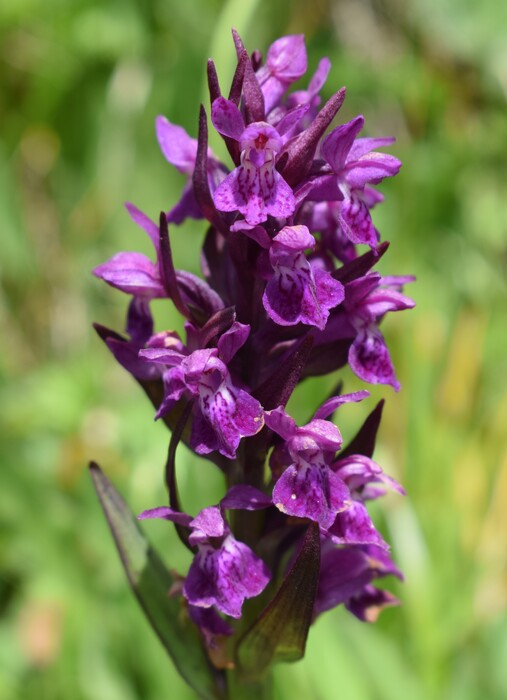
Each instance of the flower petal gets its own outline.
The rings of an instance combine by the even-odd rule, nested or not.
[[[320,418],[324,419],[328,417],[338,409],[343,404],[351,402],[359,402],[366,398],[370,395],[370,392],[366,390],[361,390],[363,391],[353,392],[348,394],[332,397],[323,403],[319,409],[318,408],[314,415],[314,419]]]
[[[142,295],[152,298],[166,297],[167,295],[160,279],[158,265],[142,254],[134,252],[120,252],[104,263],[98,266],[93,270],[93,274],[102,279],[112,286],[126,293],[136,295]]]
[[[208,538],[219,538],[229,533],[229,529],[222,515],[219,507],[215,506],[202,509],[195,518],[190,521],[189,526],[193,529],[189,539],[190,544],[195,545],[208,540]]]
[[[229,489],[226,495],[220,502],[221,507],[227,509],[254,510],[264,509],[272,505],[272,501],[268,496],[258,489],[249,485],[243,484],[237,484]]]
[[[194,168],[197,151],[197,141],[189,136],[183,127],[173,124],[163,116],[158,116],[156,120],[156,132],[158,141],[163,154],[169,163],[176,167],[181,173],[191,174]]]
[[[221,547],[216,550],[211,547],[200,547],[188,573],[183,589],[184,595],[192,605],[206,608],[214,605],[220,612],[239,619],[244,599],[260,594],[269,581],[270,576],[266,566],[246,545],[229,536],[225,540]]]
[[[159,226],[153,222],[150,218],[130,202],[126,202],[125,207],[133,222],[143,229],[147,233],[151,240],[158,254],[159,249]]]
[[[349,364],[354,373],[363,380],[375,384],[390,384],[397,392],[401,387],[396,377],[390,356],[382,334],[379,329],[374,326],[369,326],[365,329],[360,331],[351,346],[349,352]]]
[[[349,544],[374,545],[387,550],[390,548],[375,528],[365,506],[358,501],[353,501],[349,508],[337,514],[336,518],[333,524],[329,526],[328,533],[332,541],[337,544]]]
[[[356,192],[352,192],[350,196],[345,197],[340,206],[339,221],[346,236],[355,244],[366,244],[373,248],[379,243],[379,235],[373,224],[369,210],[366,204]]]
[[[166,506],[162,506],[146,510],[137,516],[139,520],[148,519],[162,519],[171,521],[186,527],[190,526],[192,519],[189,515],[174,510]]]
[[[286,469],[275,485],[272,499],[277,508],[285,514],[301,518],[308,518],[318,523],[322,528],[326,529],[332,525],[336,518],[336,514],[350,506],[350,493],[344,482],[340,479],[325,465],[297,465],[293,464]]]
[[[217,131],[221,134],[239,142],[242,134],[245,129],[245,124],[241,113],[236,105],[229,100],[223,97],[219,97],[213,101],[211,113],[212,122]]]
[[[401,161],[391,155],[377,152],[367,154],[345,166],[344,172],[346,181],[350,188],[362,189],[368,184],[379,184],[384,178],[393,176],[398,173],[402,165]]]
[[[371,580],[388,575],[394,575],[402,579],[401,573],[394,565],[386,551],[374,546],[342,547],[338,548],[331,546],[327,540],[322,546],[321,567],[317,597],[315,605],[315,614],[319,614],[340,604],[345,603],[350,610],[355,613],[353,606],[349,607],[350,600],[360,598],[364,591],[369,591]]]
[[[265,422],[268,427],[286,440],[290,439],[296,434],[297,428],[296,424],[293,418],[286,413],[282,406],[279,406],[278,408],[265,412]]]
[[[347,123],[337,127],[326,136],[322,143],[322,154],[336,174],[340,174],[344,167],[350,150],[358,133],[361,131],[364,125],[364,117],[360,115]]]

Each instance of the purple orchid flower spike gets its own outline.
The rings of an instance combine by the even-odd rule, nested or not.
[[[265,65],[257,71],[256,76],[264,97],[266,115],[275,107],[290,85],[304,75],[307,69],[307,54],[303,35],[289,35],[278,39],[268,49]]]
[[[212,103],[212,120],[215,127],[221,134],[233,139],[239,143],[241,155],[241,163],[223,180],[214,193],[215,206],[219,211],[230,212],[237,211],[244,215],[246,222],[253,226],[266,221],[268,215],[276,217],[286,218],[292,214],[295,208],[295,200],[292,190],[275,168],[275,155],[282,149],[282,140],[278,130],[265,122],[254,122],[245,127],[244,120],[237,106],[221,96]]]
[[[207,454],[216,450],[229,459],[235,459],[241,438],[254,435],[260,431],[264,424],[262,406],[248,392],[233,385],[227,366],[218,356],[218,350],[214,348],[197,350],[186,356],[173,349],[152,347],[141,351],[139,356],[150,362],[163,364],[169,368],[163,374],[164,386],[164,399],[157,413],[157,419],[171,410],[183,395],[197,399],[194,409],[190,445],[199,454]]]
[[[195,196],[192,180],[198,148],[198,141],[190,137],[182,127],[173,124],[163,116],[158,116],[156,120],[156,134],[162,152],[167,161],[188,178],[179,201],[167,214],[167,222],[180,225],[186,218],[200,219],[204,217]],[[207,164],[209,189],[212,193],[224,178],[227,172],[225,168],[218,160],[210,149],[208,149]]]
[[[345,88],[335,91],[321,108],[320,93],[330,71],[330,61],[323,57],[305,89],[292,89],[308,68],[303,35],[282,36],[269,47],[264,64],[260,51],[249,52],[234,29],[237,64],[229,91],[224,92],[212,60],[207,62],[212,124],[224,140],[233,165],[223,166],[208,147],[208,117],[201,104],[197,141],[163,116],[156,119],[157,138],[165,158],[187,179],[180,201],[156,223],[131,204],[126,205],[132,220],[150,236],[155,252],[153,260],[136,252],[122,252],[95,268],[94,274],[131,297],[124,336],[100,325],[95,327],[118,361],[136,378],[171,433],[163,469],[170,505],[143,512],[139,517],[172,520],[181,542],[195,554],[186,577],[167,571],[129,514],[125,504],[96,465],[92,468],[93,479],[130,582],[149,619],[182,674],[200,697],[232,697],[248,681],[263,694],[263,680],[274,661],[302,658],[310,624],[321,613],[341,603],[362,621],[373,621],[381,609],[398,601],[389,593],[374,586],[377,577],[402,576],[389,557],[389,547],[366,507],[389,488],[403,495],[403,488],[372,459],[384,401],[375,406],[345,448],[333,414],[346,403],[362,401],[369,393],[363,390],[319,400],[309,407],[307,423],[299,426],[290,414],[290,398],[305,378],[324,375],[347,366],[364,382],[400,387],[380,325],[386,314],[415,306],[402,290],[412,276],[382,276],[373,270],[390,245],[380,242],[370,211],[384,199],[375,186],[400,171],[400,161],[380,150],[394,143],[392,138],[359,138],[365,120],[361,115],[333,129],[332,124],[345,99]],[[177,480],[186,465],[178,460],[180,442],[218,467],[226,484],[218,504],[203,508],[195,518],[181,511]],[[207,229],[201,253],[202,277],[176,269],[168,223],[179,223],[188,217],[206,219]],[[187,337],[155,327],[150,308],[157,299],[179,312]],[[140,552],[147,561],[139,577]],[[202,636],[198,646],[192,620]],[[263,594],[256,603],[244,605],[245,601]],[[266,463],[272,472],[266,485]]]
[[[233,537],[219,507],[213,506],[203,509],[195,518],[166,507],[160,507],[145,511],[139,515],[139,519],[160,518],[172,521],[190,529],[189,543],[197,548],[197,552],[191,565],[183,586],[183,594],[190,604],[198,608],[214,608],[223,614],[236,618],[241,617],[241,610],[245,599],[257,596],[263,591],[270,579],[270,573],[263,561],[246,545]]]
[[[329,315],[329,310],[342,302],[344,298],[344,289],[341,283],[333,279],[330,273],[318,267],[314,268],[304,255],[304,250],[315,247],[315,239],[304,225],[284,228],[273,239],[269,254],[274,274],[268,282],[263,297],[264,308],[274,323],[285,326],[294,325],[301,322],[323,330]]]

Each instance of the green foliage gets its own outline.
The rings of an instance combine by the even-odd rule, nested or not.
[[[165,425],[152,423],[153,408],[133,381],[116,366],[90,328],[93,319],[121,329],[126,301],[93,279],[88,270],[118,250],[150,250],[121,207],[124,200],[132,200],[154,218],[178,198],[184,179],[163,161],[154,138],[153,118],[160,112],[196,135],[199,94],[204,96],[205,60],[213,54],[222,75],[234,55],[227,25],[233,21],[249,47],[264,47],[282,33],[306,32],[311,71],[321,55],[329,55],[333,65],[326,94],[345,83],[348,91],[341,119],[364,113],[369,135],[397,134],[395,153],[405,164],[399,176],[382,187],[387,201],[374,215],[376,226],[393,245],[380,263],[383,273],[417,273],[418,281],[410,291],[419,305],[415,310],[387,320],[384,328],[403,387],[399,395],[375,387],[368,405],[351,405],[338,419],[346,442],[382,395],[387,397],[377,456],[384,468],[407,486],[408,498],[390,497],[377,514],[388,531],[395,559],[407,576],[397,591],[403,607],[386,611],[375,626],[362,625],[341,610],[324,615],[310,631],[305,659],[275,668],[275,698],[366,700],[468,700],[505,698],[507,504],[507,332],[505,328],[507,236],[507,152],[505,23],[501,3],[397,1],[263,2],[92,0],[6,0],[0,6],[0,218],[2,225],[0,324],[0,420],[2,475],[0,495],[0,700],[149,700],[167,697],[189,700],[194,696],[177,674],[129,593],[89,481],[86,465],[90,458],[102,463],[135,512],[161,504],[168,435]],[[220,498],[220,472],[179,447],[177,469],[183,507],[191,513]],[[172,232],[176,266],[195,271],[203,227],[193,221]],[[148,534],[171,567],[184,572],[189,558],[166,523],[152,522]],[[307,420],[316,402],[332,388],[333,378],[306,381],[290,404],[298,421]],[[155,306],[160,327],[181,329],[177,315]],[[360,383],[347,373],[344,390],[355,391]]]
[[[264,611],[238,642],[237,659],[239,670],[245,677],[259,677],[269,670],[272,663],[279,661],[295,661],[301,659],[304,655],[309,628],[312,620],[313,608],[318,582],[318,574],[320,566],[320,537],[317,525],[309,525],[301,549],[280,587]]]

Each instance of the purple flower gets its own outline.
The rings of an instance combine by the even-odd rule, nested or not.
[[[321,150],[333,174],[323,174],[314,180],[310,198],[319,201],[340,201],[338,220],[344,234],[355,244],[366,244],[373,248],[377,245],[379,238],[378,233],[373,225],[369,210],[378,200],[378,194],[368,185],[380,183],[384,178],[396,175],[402,165],[398,159],[390,155],[374,151],[373,149],[390,145],[395,141],[391,138],[355,138],[364,126],[364,118],[359,116],[349,122],[336,128],[323,140]]]
[[[201,633],[206,646],[211,656],[216,649],[219,649],[220,645],[219,641],[221,637],[231,636],[234,632],[232,626],[222,618],[214,607],[205,608],[189,604],[188,609],[189,617],[199,629]]]
[[[339,260],[344,263],[351,261],[357,257],[356,248],[348,236],[346,236],[340,223],[340,217],[341,201],[334,201],[328,202],[324,201],[307,204],[303,207],[300,217],[300,221],[305,224],[312,233],[316,232],[320,232],[322,247],[328,250]]]
[[[179,201],[167,214],[168,223],[180,224],[188,217],[195,219],[203,218],[201,211],[195,197],[192,181],[192,175],[194,170],[197,153],[197,140],[190,137],[182,127],[171,123],[163,116],[158,116],[156,120],[156,133],[161,150],[167,161],[188,177]],[[210,149],[208,149],[207,165],[208,169],[208,181],[211,193],[213,192],[226,175],[226,169],[218,160]]]
[[[350,505],[347,511],[338,514],[334,522],[328,529],[328,533],[332,541],[337,544],[360,544],[364,545],[369,544],[375,545],[383,549],[388,550],[389,546],[382,537],[375,527],[364,504],[359,501],[353,500]]]
[[[333,464],[333,468],[345,482],[349,488],[354,498],[362,501],[375,499],[386,493],[386,487],[395,491],[401,495],[405,495],[405,491],[401,485],[395,480],[384,473],[380,466],[371,458],[361,454],[354,454],[349,456],[339,459]]]
[[[323,58],[320,61],[314,75],[311,79],[307,89],[295,91],[289,94],[283,104],[279,104],[268,114],[267,121],[275,126],[280,133],[283,120],[297,109],[303,110],[301,119],[291,126],[290,130],[284,133],[284,142],[289,135],[291,137],[297,135],[311,124],[317,113],[321,100],[319,93],[327,78],[331,65],[328,58]]]
[[[404,490],[396,481],[385,474],[379,465],[366,455],[355,454],[338,460],[332,465],[332,469],[345,482],[351,493],[352,503],[348,510],[338,514],[334,523],[328,530],[329,537],[335,544],[372,544],[388,551],[389,547],[375,527],[363,502],[378,497],[385,493],[385,488],[376,486],[381,483],[404,495]]]
[[[276,482],[273,492],[272,499],[275,506],[285,514],[302,518],[309,518],[325,529],[332,525],[338,513],[349,507],[351,503],[350,493],[344,482],[333,472],[330,466],[336,452],[341,446],[341,436],[337,427],[329,421],[316,419],[301,427],[297,427],[295,422],[281,407],[265,413],[265,419],[267,426],[283,438],[285,442],[281,447],[275,448],[274,461],[286,462],[286,467]]]
[[[267,52],[265,65],[257,71],[256,76],[263,93],[266,113],[270,112],[284,94],[290,85],[304,75],[307,69],[307,57],[304,39],[304,35],[288,35],[277,40],[270,46]]]
[[[279,475],[273,490],[272,502],[278,509],[289,515],[310,519],[319,523],[321,529],[326,530],[336,521],[338,514],[346,513],[353,504],[350,490],[345,481],[332,465],[336,453],[341,447],[342,440],[338,428],[326,418],[342,405],[363,400],[368,394],[366,390],[330,398],[316,411],[312,420],[306,425],[298,427],[295,422],[281,407],[265,412],[266,425],[284,439],[284,443],[276,446],[271,458],[271,465],[275,476]]]
[[[153,244],[157,258],[157,262],[153,262],[144,255],[136,252],[120,252],[104,263],[94,268],[93,274],[102,279],[112,286],[128,294],[149,300],[155,298],[168,297],[161,279],[159,257],[159,229],[146,215],[128,202],[126,208],[132,220],[147,233]]]
[[[126,203],[127,210],[133,221],[147,233],[154,247],[157,259],[156,264],[140,253],[119,253],[105,263],[96,267],[92,272],[98,277],[103,279],[112,286],[126,293],[132,294],[135,299],[145,306],[151,299],[170,296],[178,308],[191,306],[201,314],[211,315],[224,307],[222,299],[206,282],[190,272],[171,269],[174,285],[172,290],[163,279],[164,265],[160,248],[160,236],[159,227],[131,203]]]
[[[300,322],[317,327],[323,331],[329,314],[329,310],[342,302],[344,297],[344,290],[341,283],[333,279],[330,273],[318,267],[313,267],[304,255],[305,248],[314,248],[316,241],[305,226],[295,226],[293,227],[284,227],[273,239],[269,255],[274,274],[268,282],[263,297],[264,307],[272,320],[283,326],[294,325]]]
[[[324,541],[322,548],[320,577],[314,611],[315,616],[342,603],[359,619],[369,622],[374,622],[384,606],[399,604],[397,599],[386,591],[380,590],[370,584],[376,578],[392,575],[402,579],[402,575],[385,551],[374,546],[336,548],[328,541]]]
[[[157,418],[170,411],[184,394],[197,399],[194,409],[190,445],[199,454],[207,454],[216,450],[229,459],[234,459],[241,438],[256,434],[264,425],[262,408],[258,401],[245,391],[233,385],[227,366],[218,356],[218,350],[214,348],[197,350],[186,356],[171,348],[162,348],[152,347],[140,352],[140,356],[151,362],[164,364],[170,367],[163,375],[164,385],[164,399],[157,413]]]
[[[310,81],[307,89],[295,91],[290,94],[287,99],[287,107],[292,108],[297,105],[306,104],[310,104],[310,110],[307,117],[314,117],[321,100],[318,94],[325,83],[329,73],[331,66],[330,60],[325,57],[320,60],[317,68]]]
[[[102,279],[112,286],[128,294],[150,298],[162,298],[167,296],[159,275],[158,265],[154,263],[142,254],[134,252],[120,252],[104,263],[94,268],[93,274]]]
[[[200,109],[198,139],[192,139],[184,129],[159,116],[156,121],[157,138],[165,158],[187,178],[180,201],[156,224],[132,205],[126,205],[132,220],[147,233],[155,250],[153,260],[137,252],[121,252],[93,270],[98,277],[131,297],[126,323],[127,338],[99,325],[97,330],[120,363],[138,380],[172,434],[164,473],[170,505],[145,511],[138,517],[172,520],[182,541],[195,554],[186,577],[176,577],[168,595],[184,596],[183,613],[197,625],[212,666],[228,669],[239,659],[246,677],[259,675],[294,646],[294,628],[302,646],[313,616],[342,603],[361,620],[373,621],[382,607],[396,603],[394,596],[373,586],[377,577],[402,576],[389,557],[389,546],[373,523],[366,505],[389,489],[405,492],[372,458],[383,405],[380,401],[343,451],[341,432],[330,416],[345,403],[362,401],[368,391],[327,398],[301,427],[287,412],[292,393],[306,377],[323,375],[348,365],[361,380],[400,388],[380,326],[385,314],[414,306],[402,288],[412,277],[384,277],[371,271],[388,248],[373,225],[370,210],[383,199],[375,185],[399,172],[400,160],[377,150],[392,145],[394,138],[358,138],[365,119],[361,116],[333,129],[332,123],[345,98],[345,87],[335,92],[321,108],[319,94],[331,67],[328,59],[322,59],[306,88],[288,91],[307,71],[307,55],[302,34],[283,37],[269,47],[264,65],[259,51],[249,55],[237,33],[233,31],[238,62],[229,91],[219,80],[212,59],[207,70],[212,123],[222,136],[233,164],[229,173],[208,148],[208,120],[204,106]],[[228,490],[218,504],[206,507],[194,518],[179,510],[177,452],[179,441],[215,464],[223,474]],[[206,219],[209,224],[200,253],[203,278],[175,268],[168,222],[179,223],[187,217]],[[175,332],[155,330],[149,305],[155,298],[169,299],[183,318],[185,341]],[[248,618],[240,628],[225,616],[240,618],[244,601],[263,593],[270,579],[270,569],[278,584],[271,599],[248,607]],[[99,494],[107,512],[107,499],[95,471]],[[123,534],[111,525],[121,552]],[[269,490],[266,486],[266,461],[271,471]],[[224,515],[234,509],[230,527]],[[359,244],[371,247],[358,254]]]
[[[200,608],[209,608],[213,606],[219,611],[232,617],[239,618],[244,600],[258,595],[263,591],[270,579],[270,574],[266,566],[260,558],[256,556],[248,546],[234,538],[218,506],[212,506],[204,509],[193,519],[168,507],[160,507],[145,511],[139,515],[139,519],[154,518],[167,519],[190,529],[189,543],[198,549],[189,570],[183,588],[183,594],[191,605]],[[221,633],[228,633],[220,626]]]
[[[348,357],[351,368],[361,379],[370,383],[391,384],[396,391],[400,388],[384,338],[378,327],[380,321],[387,312],[403,310],[414,306],[414,301],[403,295],[398,289],[400,285],[395,282],[396,278],[388,278],[384,281],[378,273],[371,273],[346,285],[345,307],[349,321],[356,330],[356,336],[350,348]],[[403,277],[399,280],[403,282],[410,281],[414,278]]]
[[[245,127],[244,121],[240,111],[233,102],[221,97],[212,102],[212,120],[215,127],[222,135],[233,139],[239,143],[241,154],[241,163],[221,183],[215,191],[213,197],[217,210],[229,212],[238,211],[243,214],[247,223],[253,226],[265,221],[268,215],[285,218],[291,215],[295,208],[295,200],[292,190],[275,168],[275,156],[282,146],[281,136],[275,128],[265,122],[255,122]]]

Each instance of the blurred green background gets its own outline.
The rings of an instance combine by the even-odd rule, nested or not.
[[[265,48],[281,34],[305,32],[311,73],[323,54],[334,64],[323,95],[346,85],[349,91],[340,121],[364,113],[367,135],[397,135],[393,152],[405,162],[400,175],[382,187],[387,200],[373,215],[384,239],[393,243],[380,268],[387,274],[415,273],[419,279],[410,291],[418,303],[415,310],[387,318],[384,328],[403,389],[374,388],[370,402],[345,409],[339,423],[347,440],[380,396],[388,397],[376,458],[407,487],[408,497],[388,496],[374,511],[407,578],[404,585],[391,584],[404,605],[385,611],[375,626],[361,624],[341,609],[327,614],[311,630],[305,661],[276,668],[277,700],[300,697],[310,700],[500,700],[507,697],[507,341],[506,305],[507,219],[507,4],[499,0],[321,0],[309,1],[217,0],[4,0],[0,7],[0,220],[1,224],[0,371],[1,474],[0,499],[0,700],[145,700],[191,698],[131,596],[88,478],[86,461],[96,458],[136,511],[163,503],[162,470],[168,437],[163,425],[152,422],[153,410],[131,379],[115,364],[90,327],[93,320],[121,329],[127,298],[91,277],[90,269],[120,249],[150,251],[147,242],[125,214],[123,202],[130,199],[153,217],[176,202],[184,179],[163,160],[154,137],[153,119],[160,112],[196,135],[197,109],[205,94],[205,60],[214,56],[224,86],[232,71],[234,54],[229,29],[236,25],[249,48]],[[192,512],[220,498],[221,482],[213,467],[180,450],[178,464],[184,502]],[[193,222],[173,231],[177,266],[196,271],[203,225]],[[150,523],[146,528],[171,566],[182,569],[188,561],[165,523]],[[298,419],[306,418],[305,406],[318,403],[333,378],[304,384],[292,406]],[[161,328],[181,326],[164,305],[155,309]],[[346,372],[346,391],[361,384]]]

